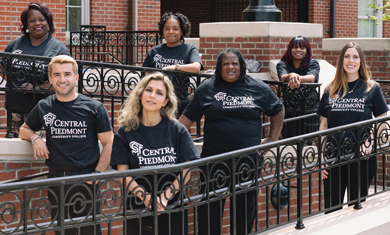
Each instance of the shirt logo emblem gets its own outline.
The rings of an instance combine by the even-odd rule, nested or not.
[[[54,122],[55,118],[56,120],[56,115],[52,114],[54,113],[49,112],[49,113],[43,116],[43,117],[45,121],[45,126],[52,126]]]
[[[129,145],[133,153],[139,156],[141,156],[141,152],[143,147],[143,145],[136,142],[137,141],[131,141]]]
[[[218,92],[220,93],[215,94],[214,98],[218,101],[224,100],[226,96],[226,93],[222,92]]]

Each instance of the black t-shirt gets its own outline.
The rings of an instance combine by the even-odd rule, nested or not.
[[[166,119],[162,119],[160,123],[152,127],[144,126],[141,122],[138,129],[126,132],[123,126],[118,129],[115,134],[112,151],[110,164],[115,169],[117,169],[117,165],[128,165],[130,169],[145,168],[153,168],[172,165],[192,160],[199,158],[199,155],[190,135],[187,129],[180,123],[176,121]],[[162,186],[166,181],[173,182],[175,178],[173,175],[169,175],[163,179],[158,179]],[[144,186],[146,190],[150,192],[149,184],[144,180],[138,179],[137,183]],[[152,181],[152,176],[146,176],[151,184]]]
[[[201,119],[202,115],[205,115],[204,132],[204,141],[203,150],[201,156],[204,157],[252,146],[260,144],[262,124],[261,115],[263,112],[269,116],[273,116],[279,113],[284,107],[282,103],[270,88],[263,81],[254,79],[248,76],[246,81],[238,81],[231,83],[226,82],[222,79],[216,86],[214,83],[214,77],[202,83],[196,91],[193,99],[183,113],[189,120],[197,121]]]
[[[169,47],[165,44],[161,44],[154,47],[150,49],[143,63],[142,67],[163,68],[172,65],[177,64],[181,65],[188,64],[195,62],[199,62],[201,65],[201,70],[203,70],[203,66],[200,58],[198,49],[193,45],[183,43],[178,46],[174,47]]]
[[[327,118],[328,124],[328,128],[336,127],[361,121],[372,119],[372,115],[378,116],[388,111],[388,106],[379,85],[375,83],[373,88],[367,94],[367,84],[359,79],[355,81],[348,83],[349,91],[353,90],[354,91],[341,98],[329,98],[329,93],[325,91],[318,107],[317,114]]]
[[[318,61],[315,59],[311,59],[306,69],[302,70],[300,68],[296,68],[293,66],[288,69],[284,61],[281,60],[277,65],[277,72],[279,79],[280,79],[282,75],[288,74],[293,72],[302,76],[309,75],[314,75],[315,77],[315,82],[318,83],[319,77],[320,67]]]
[[[102,103],[79,93],[77,98],[70,102],[62,102],[56,99],[56,95],[52,95],[40,101],[37,106],[32,109],[29,116],[25,120],[26,124],[34,131],[39,131],[43,125],[46,131],[46,142],[49,152],[49,159],[46,160],[46,165],[51,169],[59,171],[77,171],[96,167],[100,157],[100,153],[97,133],[102,133],[112,130],[107,111]]]
[[[367,84],[359,79],[348,83],[349,91],[354,90],[350,93],[347,93],[346,96],[337,98],[329,98],[329,93],[325,91],[318,107],[317,114],[327,118],[328,128],[332,128],[361,121],[372,119],[372,115],[378,116],[388,111],[388,106],[380,87],[376,82],[373,87],[367,94]],[[349,138],[350,138],[352,142],[356,142],[355,140],[356,132],[343,132],[341,136],[342,143]],[[361,130],[362,135],[362,139],[364,134],[368,133],[368,129]],[[338,144],[331,138],[328,138],[328,141],[336,145]],[[335,141],[339,138],[337,134],[334,135]],[[354,151],[353,148],[349,151]]]
[[[200,62],[202,71],[204,69],[199,55],[198,49],[194,45],[186,44],[181,44],[175,47],[169,47],[165,44],[160,44],[150,49],[143,63],[142,67],[163,68],[172,65],[177,64],[181,65],[188,64],[195,62]],[[176,95],[180,101],[190,99],[188,89],[190,86],[190,81],[188,77],[171,77],[175,90]]]
[[[70,55],[69,51],[62,42],[49,35],[47,39],[44,42],[37,46],[32,46],[29,36],[22,36],[10,42],[5,48],[5,52],[10,52],[16,54],[24,54],[40,56],[51,57],[59,55]],[[12,64],[13,70],[11,75],[17,75],[17,77],[13,77],[12,83],[13,88],[20,88],[23,83],[33,83],[34,74],[31,70],[33,65],[33,61],[30,61],[13,59]],[[46,96],[38,93],[35,98],[34,98],[31,92],[26,93],[23,100],[21,99],[22,93],[16,91],[12,93],[12,112],[22,113],[23,112],[28,112],[42,99]],[[48,82],[47,68],[48,64],[46,62],[38,61],[34,61],[36,69],[35,74],[37,78],[37,84],[42,84]],[[3,61],[2,64],[4,66]]]

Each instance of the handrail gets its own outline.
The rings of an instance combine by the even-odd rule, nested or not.
[[[378,123],[386,125],[381,137],[389,137],[390,129],[389,125],[390,115],[379,118],[360,122],[294,137],[288,138],[265,144],[250,147],[180,164],[158,168],[138,169],[116,172],[107,172],[100,174],[94,174],[45,179],[26,182],[18,182],[0,185],[1,195],[26,194],[22,199],[31,200],[28,195],[32,195],[36,191],[43,190],[50,186],[57,185],[77,184],[88,181],[96,182],[100,181],[99,185],[94,183],[94,187],[99,187],[102,191],[102,196],[109,192],[111,196],[97,200],[102,203],[106,203],[110,200],[121,198],[122,202],[118,212],[102,212],[101,216],[89,214],[100,219],[98,223],[107,223],[128,218],[134,218],[150,211],[146,211],[139,215],[137,211],[126,210],[124,215],[121,208],[126,208],[124,202],[132,195],[127,195],[127,189],[122,188],[118,180],[130,176],[134,179],[140,178],[147,175],[162,176],[187,169],[192,173],[208,174],[209,170],[203,171],[200,167],[210,169],[231,160],[233,172],[224,172],[226,177],[239,176],[250,172],[256,176],[257,169],[263,172],[257,177],[249,177],[241,182],[237,181],[234,185],[235,190],[228,185],[223,184],[207,191],[207,195],[196,193],[195,186],[209,183],[223,176],[224,174],[206,177],[205,181],[201,181],[196,174],[191,174],[189,181],[185,184],[180,183],[181,187],[177,189],[180,196],[185,194],[186,198],[180,197],[177,206],[161,213],[170,213],[174,211],[197,207],[208,203],[212,200],[220,200],[237,195],[231,192],[244,193],[254,189],[260,192],[268,191],[272,185],[282,182],[288,182],[287,186],[291,190],[291,182],[298,182],[296,190],[301,197],[315,197],[318,201],[319,208],[309,205],[314,210],[305,211],[301,216],[290,218],[288,222],[297,221],[298,225],[303,225],[303,219],[333,208],[322,208],[321,191],[309,190],[309,195],[302,193],[304,180],[309,176],[309,183],[317,181],[321,170],[319,166],[324,163],[319,158],[322,153],[322,146],[327,143],[320,141],[315,142],[316,147],[304,146],[305,142],[309,140],[320,140],[324,137],[331,137],[335,134],[344,132],[359,133],[361,129],[370,127],[376,135]],[[384,155],[390,151],[389,142],[384,143],[381,139],[376,139],[379,143],[374,153],[368,156],[377,158],[382,161],[386,161]],[[353,162],[360,162],[363,158],[358,151],[357,158],[348,158],[347,161],[337,162],[330,158],[325,160],[329,166],[326,169]],[[289,204],[287,211],[292,207],[303,209],[302,198],[296,198],[295,194],[290,194],[287,198]],[[344,205],[350,203],[360,204],[363,199],[389,190],[389,188],[384,188],[380,191],[341,204]],[[264,231],[279,226],[285,222],[269,224],[264,228],[255,227],[256,232]],[[243,165],[239,164],[240,159],[247,158],[256,153],[252,166],[250,162]],[[383,171],[378,179],[383,179],[384,187],[386,182],[386,171]],[[259,202],[269,204],[269,193],[268,199],[259,194],[262,198]],[[112,189],[108,185],[115,187],[118,195],[113,196]],[[356,144],[361,143],[360,136],[356,135]],[[150,181],[152,187],[158,187],[156,181]],[[258,152],[267,152],[267,154],[260,156]],[[156,210],[152,208],[151,214],[157,214]],[[161,194],[160,188],[156,188],[156,193]],[[286,209],[284,212],[278,212],[278,216],[286,213]],[[267,206],[265,210],[269,213],[271,209]],[[74,227],[77,222],[70,222]],[[29,207],[22,210],[34,209]],[[342,140],[335,142],[342,144]],[[340,149],[344,146],[335,146]],[[296,157],[290,158],[291,154]],[[85,222],[80,222],[79,226]],[[186,193],[191,191],[193,194]],[[0,209],[2,205],[0,201]]]

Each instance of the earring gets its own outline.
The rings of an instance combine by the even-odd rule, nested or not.
[[[29,33],[29,29],[25,29],[27,30],[24,32]]]
[[[167,114],[164,106],[162,106],[160,110],[160,115],[163,117],[165,117]]]

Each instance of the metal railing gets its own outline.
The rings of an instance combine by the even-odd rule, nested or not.
[[[299,230],[304,228],[304,219],[334,209],[334,207],[325,208],[323,198],[323,186],[320,166],[326,163],[325,169],[337,168],[343,165],[362,164],[365,159],[358,150],[364,143],[365,132],[369,130],[378,138],[371,139],[376,148],[367,156],[374,159],[379,163],[372,185],[375,191],[364,197],[358,193],[356,198],[351,198],[348,193],[347,200],[336,206],[342,206],[351,204],[360,209],[363,199],[388,191],[390,184],[386,170],[387,160],[385,156],[389,151],[389,124],[390,116],[360,122],[326,130],[285,139],[270,143],[251,147],[181,164],[150,169],[138,169],[125,171],[47,179],[13,183],[0,185],[0,234],[42,234],[52,231],[64,231],[71,228],[79,229],[85,226],[100,226],[109,232],[116,233],[115,229],[126,232],[127,227],[126,220],[150,217],[152,222],[149,228],[158,235],[158,221],[161,215],[171,217],[174,212],[187,211],[192,219],[190,231],[198,235],[198,208],[203,205],[207,207],[213,202],[219,203],[227,198],[234,209],[238,195],[256,192],[255,221],[252,231],[245,231],[254,234],[294,222]],[[146,190],[142,185],[131,192],[120,182],[129,176],[134,180],[144,180],[151,188]],[[68,195],[70,185],[87,188],[87,181],[93,182],[88,191],[91,199],[85,199],[80,194]],[[166,198],[169,202],[163,211],[158,211],[156,205],[158,200],[165,196],[167,189],[177,194],[175,198]],[[143,189],[152,198],[150,208],[137,198],[137,193],[142,194]],[[230,234],[237,234],[234,229],[237,219],[234,214],[230,221]],[[358,170],[358,176],[352,175],[360,182],[369,179]],[[353,141],[340,138],[345,132],[354,136]],[[160,178],[171,176],[172,180],[161,185]],[[187,168],[188,181],[184,181],[185,177],[177,177]],[[176,225],[184,225],[186,219],[183,215],[179,221],[175,221]],[[56,204],[52,204],[47,195],[55,195]],[[179,179],[179,189],[173,185],[173,179]],[[60,189],[58,194],[54,193],[53,186]],[[310,147],[304,144],[309,141],[314,142]],[[384,129],[379,133],[379,125],[384,125]],[[80,207],[76,205],[91,205],[88,207]],[[140,227],[146,227],[141,221]],[[75,214],[70,217],[70,210]],[[57,224],[57,220],[65,222]],[[218,211],[222,216],[224,211]]]
[[[177,71],[172,71],[150,68],[99,62],[77,61],[79,68],[79,75],[78,92],[97,99],[105,104],[110,116],[111,122],[113,126],[119,109],[139,80],[143,76],[147,73],[156,72],[162,72],[168,75],[175,85],[176,93],[183,106],[187,105],[198,87],[204,79],[210,78],[214,75],[202,73],[196,74]],[[12,93],[17,93],[21,98],[19,101],[21,107],[24,107],[26,102],[31,105],[46,96],[54,93],[38,85],[48,81],[47,74],[47,65],[51,58],[47,57],[24,55],[8,53],[0,53],[2,61],[3,67],[0,67],[0,95],[6,96],[7,103],[5,109],[12,110],[13,97]],[[290,112],[297,116],[313,112],[313,108],[319,102],[319,88],[320,84],[303,84],[301,89],[290,90],[285,83],[277,81],[265,81],[274,91],[277,96],[285,103],[286,113]],[[1,125],[0,129],[7,129],[7,137],[12,138],[13,136],[11,121],[12,117],[11,112],[7,112],[7,119],[5,125]],[[23,85],[19,85],[30,80],[34,85],[34,90],[25,90]],[[200,123],[197,119],[196,137],[202,136]],[[265,115],[263,121],[264,123],[269,121]],[[15,61],[19,61],[21,65],[15,66]],[[3,79],[6,75],[8,78],[8,83]],[[10,63],[14,60],[14,64]]]
[[[106,26],[98,25],[80,25],[80,32],[70,32],[70,52],[73,57],[78,60],[114,63],[139,66],[142,64],[146,55],[151,48],[159,44],[158,37],[158,31],[106,31]]]
[[[176,94],[182,105],[188,105],[190,96],[202,82],[205,79],[210,78],[213,74],[197,74],[178,71],[171,71],[158,69],[108,63],[83,61],[77,61],[79,68],[79,72],[78,93],[80,93],[97,99],[103,103],[108,111],[113,127],[119,110],[124,101],[138,82],[146,73],[159,72],[165,73],[173,82],[175,86]],[[3,67],[0,66],[0,96],[6,96],[6,101],[5,110],[12,110],[13,97],[11,93],[17,93],[21,96],[20,104],[23,108],[25,102],[29,101],[35,103],[43,96],[47,96],[54,93],[43,88],[36,89],[40,84],[48,81],[47,74],[47,66],[51,58],[47,57],[24,55],[8,53],[0,53],[0,56],[3,62]],[[1,125],[0,129],[7,129],[7,137],[11,138],[14,137],[12,131],[12,116],[11,112],[7,112],[7,119],[5,125]],[[17,78],[18,84],[21,84],[20,77],[26,82],[29,78],[34,85],[34,89],[30,90],[24,89],[24,86],[15,84]],[[23,66],[16,67],[10,62],[18,60]],[[198,123],[197,136],[200,136],[200,123]],[[8,76],[8,84],[3,77]]]

